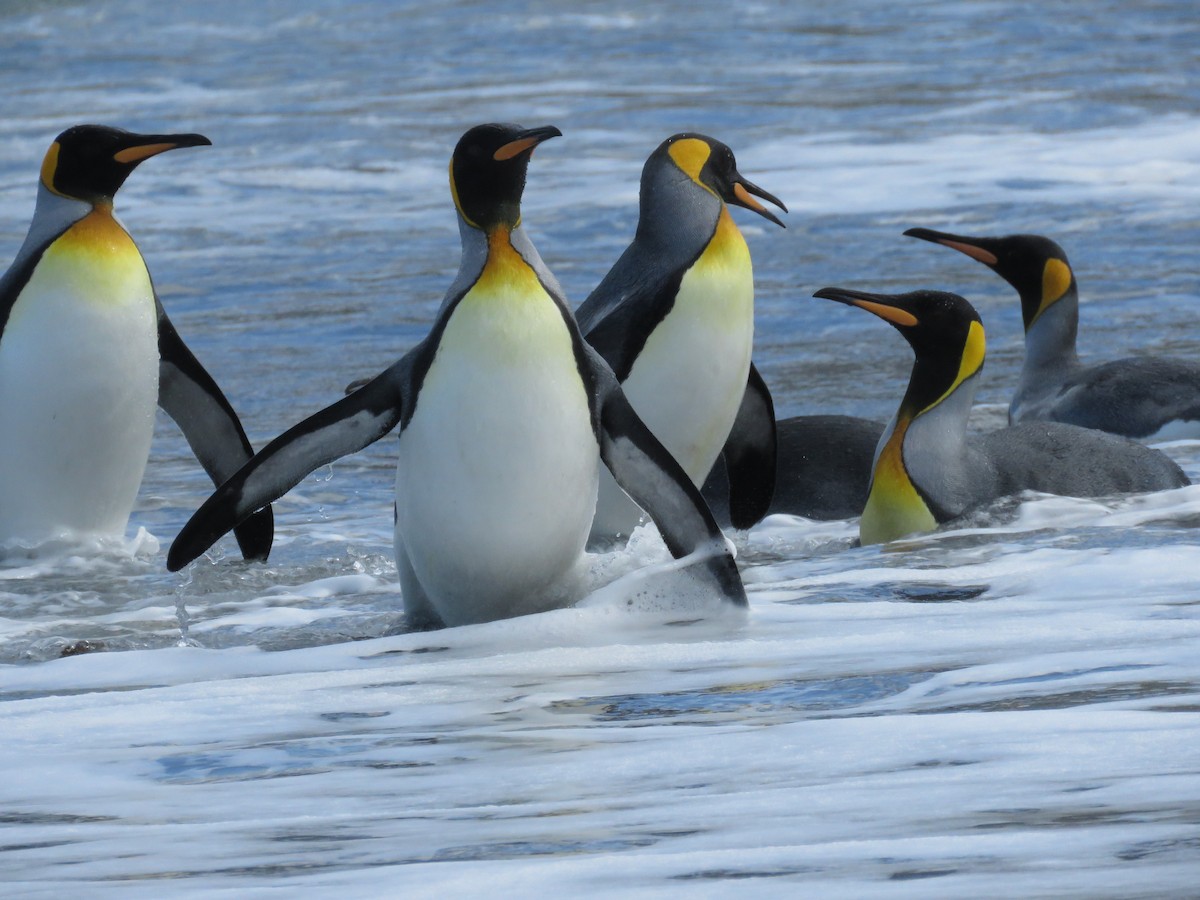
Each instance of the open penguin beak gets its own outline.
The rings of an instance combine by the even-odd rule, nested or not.
[[[883,319],[898,328],[912,327],[919,324],[918,318],[907,308],[909,305],[905,298],[886,294],[875,294],[849,289],[834,287],[826,287],[815,292],[813,296],[818,298],[832,300],[864,309]]]
[[[775,215],[753,198],[756,196],[769,202],[786,212],[787,208],[780,200],[735,172],[732,182],[732,196],[725,198],[727,202],[753,211],[780,226],[786,228],[785,224]]]
[[[551,138],[561,136],[562,132],[556,126],[542,126],[524,131],[511,141],[503,145],[494,152],[493,157],[498,162],[506,161],[526,152],[531,152],[540,143]]]
[[[969,237],[940,232],[920,227],[907,229],[903,234],[912,237],[939,244],[956,250],[986,265],[993,267],[998,263],[998,256],[994,253],[985,246],[990,243],[989,239]]]
[[[129,134],[127,143],[114,152],[113,159],[120,164],[135,165],[155,155],[178,148],[211,145],[211,141],[203,135],[192,133],[185,134]]]

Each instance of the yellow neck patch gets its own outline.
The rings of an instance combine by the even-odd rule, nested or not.
[[[119,306],[153,301],[153,290],[145,264],[134,241],[113,217],[109,205],[100,205],[75,223],[46,249],[35,273],[53,277],[60,288],[68,285],[71,292],[94,304]]]
[[[493,294],[515,299],[544,297],[545,291],[533,269],[511,244],[510,233],[506,228],[497,228],[488,234],[488,255],[482,271],[471,293],[481,292],[489,295]]]
[[[497,228],[488,234],[488,256],[478,279],[456,307],[447,326],[447,337],[453,333],[461,351],[471,355],[473,366],[527,367],[540,359],[547,346],[559,347],[562,340],[569,342],[567,327],[560,311],[532,268],[511,244],[507,229]]]
[[[704,252],[696,262],[695,267],[717,266],[745,273],[751,278],[752,267],[749,249],[742,234],[736,225],[726,206],[722,205],[714,233]]]
[[[1052,258],[1045,262],[1042,280],[1042,298],[1037,312],[1030,323],[1030,326],[1054,303],[1063,297],[1070,287],[1072,280],[1072,273],[1068,264],[1063,260]]]
[[[47,253],[66,253],[74,255],[90,255],[115,259],[135,255],[140,262],[141,257],[133,240],[112,216],[111,204],[96,205],[91,212],[75,223],[47,249]]]
[[[700,173],[711,154],[711,148],[706,142],[695,138],[685,138],[671,145],[668,151],[670,156],[677,166],[693,180],[700,185]]]
[[[903,460],[903,442],[910,420],[901,418],[876,462],[868,498],[860,523],[860,540],[863,545],[887,542],[912,533],[929,531],[935,528],[938,523],[911,481]]]

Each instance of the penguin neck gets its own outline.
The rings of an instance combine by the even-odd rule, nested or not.
[[[977,388],[977,370],[933,403],[918,410],[910,403],[908,393],[897,414],[897,421],[906,421],[904,451],[909,462],[905,465],[919,488],[931,487],[933,479],[920,477],[926,471],[936,472],[956,468],[962,463],[969,418]],[[914,367],[914,381],[917,376],[917,367]]]
[[[1080,366],[1076,348],[1078,324],[1078,294],[1076,286],[1074,282],[1060,298],[1041,310],[1025,328],[1025,355],[1022,378],[1042,379],[1051,373],[1070,371]]]
[[[698,184],[674,165],[660,167],[644,173],[641,185],[639,216],[635,242],[650,248],[670,267],[689,264],[708,245],[717,229],[725,203],[708,189]]]
[[[867,501],[860,520],[860,543],[866,545],[887,542],[912,533],[930,530],[936,526],[936,520],[925,499],[917,489],[906,466],[904,449],[908,431],[913,419],[902,409],[891,420],[882,435],[876,449]]]
[[[39,183],[35,212],[25,240],[17,255],[18,263],[31,253],[36,251],[64,232],[72,225],[97,210],[111,214],[111,201],[98,205],[54,193],[43,184]]]
[[[567,309],[564,293],[558,281],[548,268],[520,223],[511,228],[501,226],[485,231],[467,222],[460,213],[458,217],[462,253],[458,274],[445,295],[442,306],[443,311],[476,284],[487,269],[502,266],[530,269],[546,291],[560,307]]]
[[[863,545],[889,541],[914,533],[929,531],[958,512],[957,487],[970,480],[966,476],[968,466],[966,440],[967,423],[975,394],[978,372],[971,373],[944,395],[924,406],[920,397],[929,395],[926,386],[933,375],[919,359],[915,364],[908,388],[899,409],[884,432],[877,447],[868,499],[860,524],[860,540]]]

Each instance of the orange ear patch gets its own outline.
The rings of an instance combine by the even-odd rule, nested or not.
[[[1069,267],[1064,261],[1053,258],[1046,261],[1043,273],[1042,290],[1042,309],[1059,299],[1066,293],[1070,286],[1072,278],[1072,273]]]
[[[699,181],[700,172],[711,154],[711,148],[706,142],[696,138],[685,138],[671,145],[668,151],[672,159],[680,169],[695,181]]]
[[[48,189],[53,190],[54,178],[57,168],[60,149],[60,145],[56,140],[49,148],[44,158],[40,174],[41,181]]]

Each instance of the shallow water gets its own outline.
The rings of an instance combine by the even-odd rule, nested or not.
[[[1105,502],[1028,497],[937,535],[876,548],[851,548],[856,525],[774,518],[736,539],[752,606],[747,616],[621,609],[601,598],[583,608],[427,634],[406,634],[391,556],[392,438],[311,477],[277,505],[277,543],[268,566],[241,565],[230,545],[178,576],[164,572],[165,547],[209,489],[174,425],[163,418],[127,538],[6,559],[0,580],[0,879],[12,895],[160,896],[168,890],[200,894],[532,892],[724,895],[730,890],[826,896],[1179,896],[1194,892],[1200,865],[1200,611],[1197,573],[1200,488]],[[0,5],[0,259],[15,254],[32,209],[37,163],[54,134],[79,120],[208,134],[215,146],[154,159],[136,172],[117,200],[178,329],[235,403],[257,445],[338,396],[347,381],[379,371],[424,335],[457,264],[457,234],[444,177],[450,148],[464,128],[484,120],[558,124],[566,136],[538,150],[526,194],[525,225],[574,302],[583,299],[632,236],[640,165],[659,140],[680,129],[707,131],[734,147],[742,173],[789,204],[786,232],[739,210],[757,267],[757,359],[783,415],[834,411],[883,419],[895,409],[911,359],[901,339],[873,317],[809,297],[824,284],[896,291],[927,287],[960,291],[980,307],[990,338],[978,423],[999,425],[1021,357],[1019,304],[1008,285],[964,257],[899,236],[910,225],[981,234],[1046,232],[1067,248],[1082,287],[1081,352],[1091,360],[1142,352],[1195,356],[1200,135],[1197,21],[1190,4],[852,3],[827,11],[780,3],[490,7],[486,5],[145,3]],[[595,565],[611,577],[666,558],[652,534]],[[1164,448],[1200,479],[1200,442],[1177,442]]]

